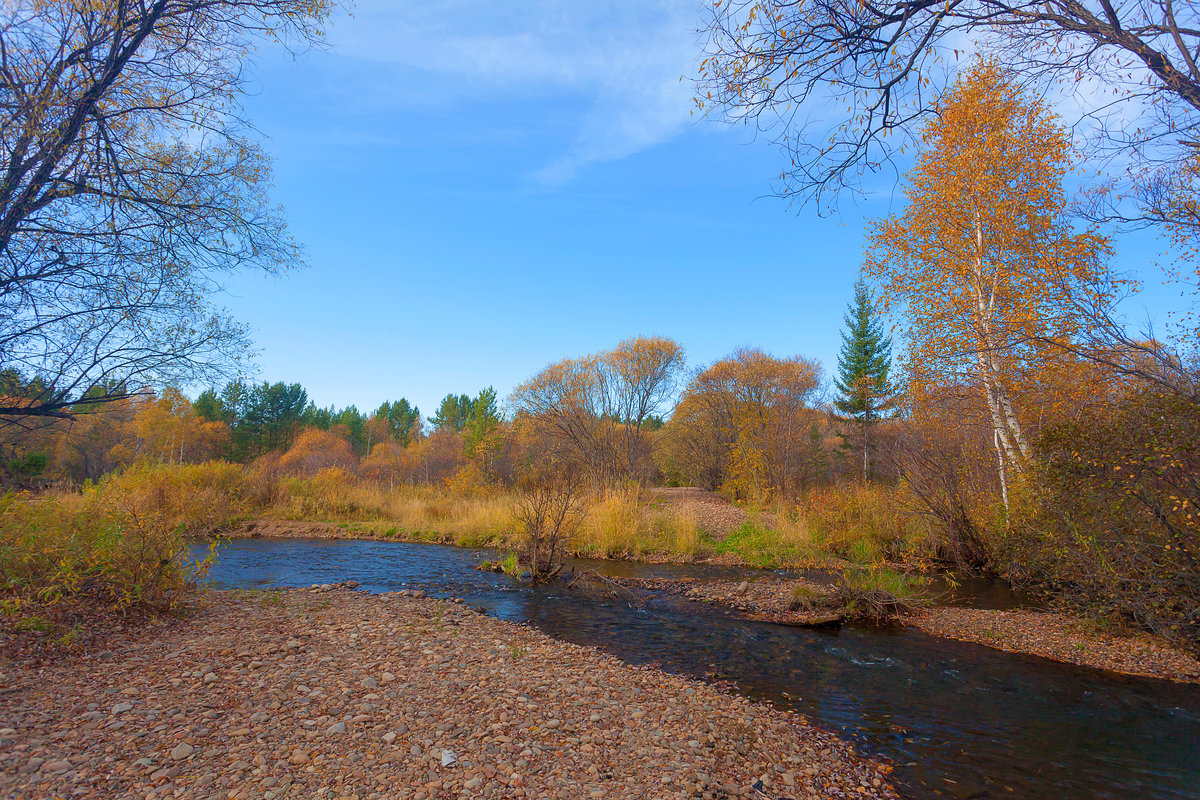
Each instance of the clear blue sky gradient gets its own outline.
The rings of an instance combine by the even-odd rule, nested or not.
[[[591,4],[536,2],[499,12],[480,0],[462,0],[416,10],[390,0],[363,0],[352,16],[335,19],[328,48],[293,59],[278,51],[262,50],[253,64],[254,90],[245,107],[275,165],[274,200],[283,204],[291,231],[306,249],[310,268],[278,280],[246,275],[230,280],[224,305],[253,327],[261,379],[301,382],[318,406],[355,404],[365,410],[404,396],[429,415],[442,396],[494,385],[502,397],[551,360],[595,352],[636,334],[666,335],[684,344],[691,365],[708,363],[740,345],[757,345],[777,355],[805,354],[834,369],[844,311],[862,255],[866,219],[901,208],[889,179],[873,197],[847,198],[838,216],[823,218],[768,195],[785,160],[768,142],[752,140],[745,130],[688,116],[701,15],[694,2],[616,0]],[[1121,243],[1121,264],[1132,268],[1158,246],[1144,235]]]

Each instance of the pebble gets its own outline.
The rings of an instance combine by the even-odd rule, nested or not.
[[[744,798],[765,796],[749,785],[759,775],[770,797],[896,798],[883,766],[856,754],[852,747],[797,715],[760,705],[696,681],[618,662],[596,650],[554,640],[528,627],[485,617],[461,605],[416,596],[419,589],[380,597],[337,587],[318,595],[302,589],[279,592],[280,603],[264,604],[238,594],[213,591],[202,605],[168,626],[104,633],[109,656],[68,655],[53,663],[16,657],[3,667],[13,685],[38,687],[35,694],[18,695],[3,722],[20,736],[0,745],[0,797],[132,798],[158,800],[439,800],[484,797],[554,800],[613,797]],[[97,700],[120,693],[137,696],[133,719],[112,719],[101,708],[128,711]]]

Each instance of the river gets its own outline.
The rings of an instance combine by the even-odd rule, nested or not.
[[[527,623],[559,639],[598,647],[630,663],[647,664],[709,680],[727,681],[737,692],[796,711],[856,742],[861,750],[894,761],[896,786],[913,798],[1021,798],[1055,800],[1102,798],[1200,798],[1200,694],[1195,686],[1119,675],[936,637],[917,631],[852,625],[830,630],[803,629],[734,619],[717,611],[667,599],[637,607],[619,599],[584,597],[561,586],[532,587],[503,575],[473,569],[480,562],[498,557],[493,551],[438,545],[346,540],[244,539],[222,543],[210,576],[218,588],[269,588],[357,580],[369,592],[419,588],[434,596],[457,597],[496,617]],[[753,578],[763,572],[744,568],[595,561],[575,565],[628,576]],[[992,583],[959,589],[958,601],[987,607],[1020,600]]]

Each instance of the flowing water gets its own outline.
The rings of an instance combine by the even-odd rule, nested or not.
[[[862,750],[894,761],[896,785],[913,798],[1200,798],[1200,693],[1195,686],[1121,676],[930,636],[918,631],[852,626],[829,630],[804,629],[738,620],[671,599],[635,607],[621,600],[582,597],[559,586],[532,588],[506,576],[472,569],[481,561],[498,557],[494,551],[357,540],[233,540],[221,545],[211,576],[219,588],[263,588],[356,580],[367,590],[422,589],[434,596],[457,597],[500,618],[526,622],[559,639],[599,647],[629,663],[648,664],[706,679],[730,681],[740,693],[797,711],[855,741]],[[595,561],[576,564],[608,574],[630,576],[751,578],[763,572],[740,568]],[[1000,585],[959,584],[953,602],[991,607],[1017,605],[1025,600]]]

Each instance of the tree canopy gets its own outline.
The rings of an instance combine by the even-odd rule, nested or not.
[[[287,234],[281,213],[269,203],[270,162],[251,136],[238,102],[246,87],[245,57],[263,40],[300,46],[316,40],[333,0],[166,0],[98,3],[85,0],[12,0],[0,9],[0,368],[42,380],[42,392],[0,405],[0,421],[41,416],[71,416],[73,408],[116,400],[144,387],[207,377],[244,358],[249,349],[244,328],[210,302],[223,274],[245,268],[275,273],[300,264],[300,250]]]

